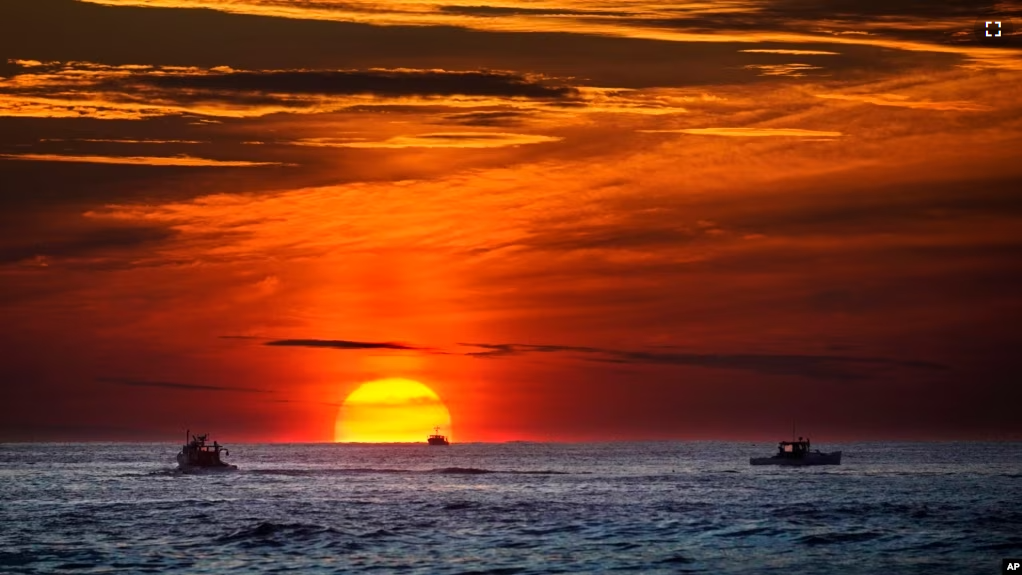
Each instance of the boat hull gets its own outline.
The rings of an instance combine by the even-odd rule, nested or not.
[[[808,453],[801,457],[768,457],[750,458],[750,465],[770,465],[793,466],[832,465],[840,465],[842,451],[826,453],[815,452]]]
[[[239,468],[235,465],[221,462],[213,465],[197,465],[190,463],[184,453],[179,453],[177,457],[178,465],[178,469],[185,473],[201,473],[208,472],[235,471]]]
[[[178,467],[178,471],[185,474],[196,474],[217,473],[238,471],[238,466],[230,464],[226,464],[222,466],[193,466],[187,465]]]

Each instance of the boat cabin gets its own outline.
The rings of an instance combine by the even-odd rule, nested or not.
[[[785,441],[779,442],[777,457],[788,458],[796,458],[803,457],[810,451],[810,443],[809,438],[798,437],[798,441]]]
[[[208,434],[198,435],[190,435],[191,440],[183,446],[181,453],[178,455],[179,464],[183,466],[208,467],[227,466],[221,459],[221,453],[225,456],[229,455],[227,448],[219,444],[215,440],[211,445],[207,444],[208,438]]]

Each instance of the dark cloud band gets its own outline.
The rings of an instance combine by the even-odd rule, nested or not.
[[[724,369],[735,369],[775,375],[794,375],[820,379],[852,380],[866,377],[865,371],[888,368],[904,368],[934,370],[947,370],[946,366],[937,363],[874,357],[796,354],[707,354],[672,352],[615,350],[588,347],[518,344],[510,343],[492,344],[467,343],[459,345],[481,348],[486,351],[465,353],[467,356],[484,359],[517,356],[533,353],[571,352],[586,354],[588,360],[608,363],[672,365]]]
[[[233,387],[172,382],[161,381],[141,380],[126,378],[105,377],[101,378],[96,378],[98,382],[116,385],[132,387],[157,388],[186,391],[208,391],[225,392],[248,393],[274,393],[270,390],[241,387]]]
[[[391,342],[364,342],[344,340],[298,339],[286,339],[265,342],[263,345],[281,347],[294,347],[323,348],[345,350],[360,350],[377,349],[400,350],[419,350],[424,349],[404,344]]]

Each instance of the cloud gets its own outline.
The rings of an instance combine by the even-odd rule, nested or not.
[[[816,50],[792,49],[744,49],[738,51],[744,53],[780,54],[787,55],[840,55],[839,52]]]
[[[514,343],[476,343],[458,343],[459,346],[479,348],[484,351],[467,352],[460,355],[480,359],[510,358],[532,354],[580,354],[589,361],[624,364],[649,365],[669,365],[750,371],[765,374],[802,376],[811,378],[848,380],[865,378],[874,370],[888,368],[904,368],[934,370],[948,369],[937,363],[874,357],[798,354],[766,354],[748,353],[714,354],[653,351],[619,350],[585,346],[524,344]],[[421,350],[426,349],[406,344],[387,342],[362,342],[342,340],[277,340],[263,345],[324,348],[348,350],[377,349],[408,350]]]
[[[360,148],[410,148],[414,147],[435,148],[492,148],[554,142],[562,140],[562,138],[549,136],[492,132],[448,132],[446,133],[431,133],[407,136],[396,136],[380,142],[338,142],[335,147]]]
[[[669,89],[643,90],[570,85],[567,80],[507,71],[455,71],[424,69],[321,70],[311,69],[247,71],[221,67],[211,68],[172,66],[114,66],[85,62],[53,62],[23,69],[22,73],[0,83],[0,116],[52,118],[143,119],[177,115],[235,118],[257,118],[279,113],[302,114],[385,112],[449,112],[469,108],[464,115],[450,114],[444,119],[467,125],[506,125],[530,115],[547,119],[582,113],[670,114],[684,112],[682,104],[693,101],[690,96],[675,96]],[[75,140],[96,143],[161,143],[193,144],[205,142],[183,139],[92,138]]]
[[[836,137],[842,136],[842,132],[786,128],[781,129],[769,128],[707,128],[660,130],[638,130],[642,133],[680,133],[698,135],[708,135],[734,137],[799,137],[803,138]]]
[[[110,143],[123,144],[155,144],[159,145],[176,144],[194,145],[197,144],[208,144],[209,142],[197,140],[152,139],[148,138],[134,139],[128,138],[43,138],[38,141],[43,143],[54,142]]]
[[[886,106],[941,111],[989,111],[993,109],[989,106],[967,101],[947,101],[941,102],[910,100],[908,96],[896,94],[886,93],[882,94],[817,94],[815,97],[832,100],[840,100],[872,104],[880,106]]]
[[[606,217],[594,222],[576,220],[560,224],[547,223],[539,226],[527,236],[515,241],[482,248],[489,251],[519,246],[534,250],[562,252],[572,251],[607,250],[623,251],[656,249],[661,250],[692,244],[729,233],[711,222],[697,222],[692,226],[676,220],[674,214],[652,217],[649,213],[640,218],[633,214]]]
[[[0,265],[29,262],[38,267],[48,267],[52,258],[71,258],[92,257],[117,253],[135,248],[146,247],[168,240],[176,236],[177,232],[166,227],[138,225],[100,228],[76,233],[62,230],[49,237],[41,234],[29,240],[23,239],[14,239],[9,245],[0,245]]]
[[[265,400],[269,403],[301,404],[310,405],[316,405],[332,407],[341,407],[344,403],[331,402],[309,401],[281,399],[273,399],[269,400]]]
[[[242,142],[246,145],[264,145],[268,143],[276,145],[286,145],[306,147],[313,147],[332,148],[343,147],[352,142],[362,141],[366,139],[361,137],[346,137],[342,138],[305,138],[294,140],[280,140],[268,142],[256,141]]]
[[[442,118],[449,123],[471,126],[505,126],[518,125],[533,114],[524,111],[508,110],[502,111],[484,111],[449,114]]]
[[[293,140],[257,141],[242,142],[247,145],[264,145],[268,144],[320,148],[493,148],[562,141],[563,137],[497,132],[439,132],[410,135],[400,135],[377,141],[371,141],[366,137],[306,138]]]
[[[828,355],[790,354],[718,354],[617,350],[587,347],[506,343],[502,344],[464,343],[459,345],[482,348],[488,351],[466,353],[467,356],[486,359],[507,357],[535,353],[573,352],[591,355],[590,361],[627,364],[671,365],[751,371],[763,374],[778,375],[794,375],[822,379],[860,380],[868,375],[863,370],[890,368],[904,368],[934,370],[947,370],[946,366],[932,362],[901,360],[887,358]]]
[[[98,382],[131,387],[143,387],[167,389],[187,391],[209,391],[226,392],[249,393],[273,393],[273,391],[264,389],[241,387],[236,387],[190,384],[173,382],[129,379],[129,378],[103,377],[95,379]]]
[[[681,365],[710,368],[743,370],[773,375],[792,375],[823,379],[864,379],[867,375],[861,369],[880,368],[905,368],[935,370],[947,370],[946,366],[929,362],[899,360],[884,358],[822,355],[782,354],[702,354],[680,353],[642,352],[610,352],[606,357],[599,360],[617,363]]]
[[[192,70],[175,73],[152,74],[146,73],[131,76],[126,81],[116,80],[115,85],[122,84],[162,88],[206,91],[210,94],[241,93],[265,93],[343,95],[365,94],[379,97],[426,96],[452,96],[456,95],[558,99],[574,97],[576,93],[573,88],[546,84],[539,79],[508,72],[421,70],[405,69],[335,70],[238,71],[213,69],[204,71]]]
[[[442,13],[470,16],[494,17],[503,16],[585,16],[608,17],[620,17],[635,16],[633,12],[616,11],[584,10],[565,8],[535,8],[508,6],[487,6],[483,5],[469,6],[446,5],[438,7]]]
[[[744,66],[744,69],[755,70],[760,70],[760,76],[775,76],[802,77],[806,76],[805,72],[824,69],[823,67],[806,64],[796,63],[789,63],[787,64],[757,64]]]
[[[495,104],[519,101],[571,101],[580,98],[577,88],[544,77],[504,71],[455,71],[424,69],[321,70],[317,69],[274,70],[237,70],[227,67],[204,68],[196,67],[135,65],[115,66],[85,62],[51,62],[23,68],[21,73],[0,82],[0,116],[63,117],[85,116],[108,119],[126,119],[190,113],[210,116],[255,117],[281,112],[318,113],[381,103],[412,104],[444,104],[464,106],[466,102]]]
[[[278,162],[232,161],[226,160],[216,160],[189,156],[185,155],[169,157],[149,156],[116,156],[82,155],[40,154],[0,154],[0,160],[9,160],[105,164],[128,165],[161,166],[196,167],[251,167],[282,166],[289,165]]]
[[[460,346],[481,348],[488,351],[467,353],[463,355],[479,358],[490,358],[514,356],[530,353],[580,352],[585,353],[603,353],[597,348],[570,346],[516,344],[459,343]]]
[[[950,34],[968,27],[977,15],[996,5],[992,1],[900,3],[891,8],[876,2],[843,2],[823,8],[804,1],[773,0],[732,2],[723,8],[719,3],[703,2],[669,7],[647,2],[605,11],[582,5],[545,2],[528,6],[456,6],[442,0],[397,3],[258,0],[91,0],[90,4],[36,0],[31,6],[0,12],[0,20],[14,21],[14,46],[36,48],[18,52],[45,59],[65,46],[88,45],[96,60],[103,60],[112,42],[141,54],[166,54],[172,50],[158,45],[174,44],[174,54],[189,53],[194,61],[250,65],[255,56],[270,53],[274,61],[352,61],[365,55],[394,54],[394,50],[408,45],[429,45],[427,50],[402,50],[402,57],[435,64],[439,52],[441,66],[478,55],[480,31],[491,32],[491,43],[500,45],[493,53],[532,55],[537,44],[548,44],[555,33],[557,46],[568,46],[549,59],[552,69],[581,52],[603,66],[606,55],[578,49],[577,40],[597,49],[622,40],[638,39],[651,46],[668,44],[745,43],[771,48],[829,49],[825,44],[948,54],[953,60],[981,56],[994,65],[1019,68],[1021,60],[1009,50],[992,53],[979,45],[947,42]],[[63,31],[59,47],[48,34],[55,14],[70,21],[90,21],[88,33],[70,29]],[[149,15],[142,10],[114,10],[94,5],[190,9]],[[152,31],[144,35],[123,34],[122,28],[136,23]],[[267,37],[278,38],[290,48],[282,52],[260,42]],[[188,46],[180,46],[180,27],[197,22],[190,29]],[[879,59],[856,58],[856,65],[872,67],[882,64]],[[239,18],[231,14],[253,14],[264,18]],[[103,37],[106,42],[95,42],[93,36]],[[215,42],[224,46],[204,49]],[[634,62],[645,59],[633,53]],[[34,26],[18,26],[25,20]],[[166,61],[158,57],[143,61]]]
[[[411,350],[420,351],[426,349],[405,344],[392,342],[365,342],[344,340],[298,339],[287,339],[283,340],[275,340],[263,343],[267,346],[322,348],[348,350],[382,349],[397,350]]]

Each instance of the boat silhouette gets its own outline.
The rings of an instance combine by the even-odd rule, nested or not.
[[[818,465],[840,465],[842,451],[825,453],[818,450],[810,451],[810,439],[799,437],[797,441],[781,441],[778,445],[778,453],[768,457],[756,457],[750,458],[750,465],[776,465],[795,466]]]
[[[222,461],[221,456],[229,456],[229,450],[224,446],[213,440],[212,445],[208,444],[208,434],[198,435],[192,435],[189,429],[186,433],[186,442],[177,456],[179,469],[186,472],[207,471],[224,471],[237,470],[237,466]]]
[[[447,437],[439,433],[439,426],[435,426],[434,430],[434,434],[430,435],[427,440],[429,445],[440,446],[444,446],[449,445],[449,441]]]

